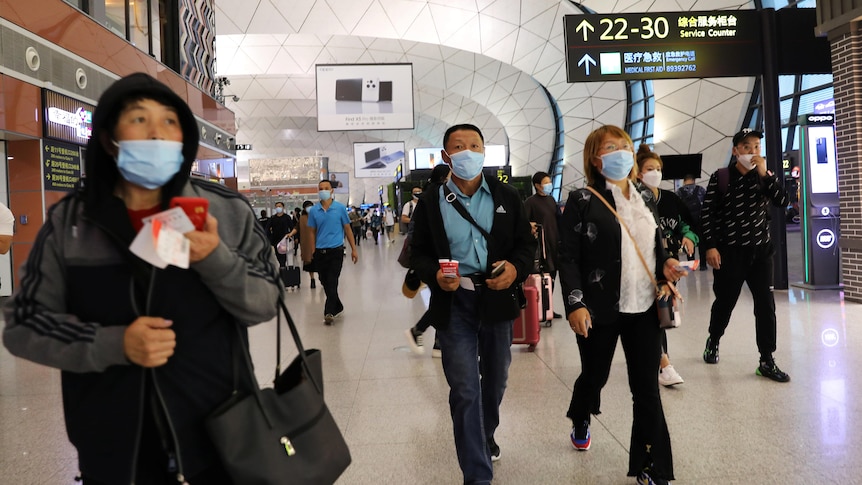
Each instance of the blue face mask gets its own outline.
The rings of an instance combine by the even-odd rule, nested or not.
[[[466,181],[474,179],[481,173],[484,162],[484,153],[480,153],[469,150],[464,150],[449,156],[452,164],[452,172],[459,178]]]
[[[545,195],[550,195],[551,192],[553,188],[553,184],[552,183],[542,184],[542,190]]]
[[[279,214],[283,213],[283,208],[281,207],[276,207],[275,210],[277,214]]]
[[[331,197],[331,192],[328,190],[319,190],[318,195],[319,193],[319,198],[321,201],[325,201],[330,199]]]
[[[617,150],[601,156],[602,164],[602,168],[601,172],[604,177],[610,180],[623,180],[629,177],[634,163],[634,156],[632,152],[627,150]]]
[[[151,190],[159,188],[165,184],[178,173],[184,161],[182,150],[184,146],[182,142],[163,140],[123,140],[116,144],[119,149],[116,162],[119,171],[124,179],[131,183]]]

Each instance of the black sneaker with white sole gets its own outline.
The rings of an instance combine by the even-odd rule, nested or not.
[[[490,458],[492,462],[500,460],[501,456],[501,452],[500,448],[495,441],[493,436],[488,439],[488,445],[490,452]]]
[[[422,332],[418,331],[415,327],[411,327],[405,331],[405,335],[407,339],[409,347],[414,354],[420,355],[424,354],[423,340],[424,340]]]

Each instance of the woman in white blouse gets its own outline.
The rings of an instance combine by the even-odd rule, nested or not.
[[[668,256],[661,246],[654,198],[641,194],[632,183],[635,177],[633,144],[628,134],[616,126],[602,126],[589,135],[584,146],[584,171],[589,186],[613,206],[631,233],[631,238],[613,213],[596,194],[585,188],[571,192],[560,223],[560,274],[566,313],[571,328],[577,335],[582,371],[575,383],[571,402],[567,415],[573,422],[570,438],[575,449],[586,452],[591,446],[590,415],[600,413],[600,392],[607,381],[618,338],[622,342],[633,400],[633,418],[628,475],[637,477],[638,484],[664,484],[674,479],[670,438],[662,408],[655,370],[659,364],[661,335],[655,306],[656,290],[652,278],[660,281],[660,295],[667,295],[672,290],[661,281],[675,281],[685,275],[685,271],[677,271],[678,261]],[[654,274],[650,275],[637,255],[636,244]]]

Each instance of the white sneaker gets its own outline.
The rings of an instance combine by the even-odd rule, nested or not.
[[[684,381],[671,364],[670,364],[660,370],[658,378],[658,382],[662,385],[668,387],[675,385],[684,383]]]
[[[420,355],[424,355],[423,338],[423,333],[414,333],[414,328],[412,327],[404,331],[408,341],[409,347],[414,354]]]

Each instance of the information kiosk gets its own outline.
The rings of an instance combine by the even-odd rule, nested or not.
[[[802,227],[804,266],[804,282],[794,285],[811,289],[840,289],[840,254],[838,244],[840,223],[837,160],[835,143],[834,114],[809,114],[800,116],[798,122],[800,129],[800,164],[801,170],[800,211],[802,218]]]

